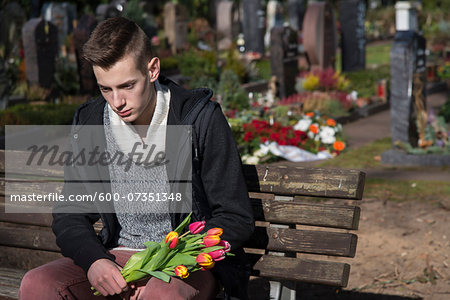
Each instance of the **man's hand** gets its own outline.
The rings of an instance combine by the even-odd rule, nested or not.
[[[120,271],[120,267],[112,261],[108,259],[103,258],[96,261],[92,264],[88,271],[87,276],[89,281],[94,288],[104,296],[119,294],[123,292],[128,290],[128,286]]]

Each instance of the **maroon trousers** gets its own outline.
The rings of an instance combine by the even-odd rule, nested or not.
[[[62,258],[28,271],[22,280],[19,292],[19,300],[57,300],[55,299],[80,300],[125,299],[133,299],[133,291],[124,294],[106,297],[100,296],[94,296],[89,282],[82,268],[74,264],[72,260],[68,258]],[[142,290],[139,294],[138,300],[150,300],[166,299],[171,300],[184,299],[201,300],[214,299],[220,289],[217,281],[210,271],[198,271],[191,274],[186,279],[182,279],[173,277],[169,283],[164,282],[156,278],[152,278],[147,281],[136,285]],[[112,250],[111,252],[116,258],[116,263],[123,266],[129,258],[135,252],[120,250]]]

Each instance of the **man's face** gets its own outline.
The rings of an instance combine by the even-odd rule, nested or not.
[[[129,122],[135,125],[149,125],[152,117],[156,99],[156,94],[153,82],[156,80],[159,74],[159,62],[158,58],[154,58],[148,63],[147,70],[144,75],[137,67],[135,60],[131,55],[127,55],[114,64],[110,69],[106,70],[94,65],[93,70],[97,80],[101,93],[115,113],[125,122]]]

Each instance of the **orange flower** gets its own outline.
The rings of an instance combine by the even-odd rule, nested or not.
[[[330,118],[331,119],[327,119],[326,123],[327,125],[332,127],[336,126],[336,122],[335,120]]]
[[[189,275],[188,269],[183,265],[178,265],[174,270],[176,276],[177,276],[184,279],[185,277],[186,279]]]
[[[223,232],[223,229],[221,228],[212,228],[207,231],[207,235],[214,235],[221,236]]]
[[[306,116],[311,118],[314,117],[314,112],[309,112],[305,114]]]
[[[169,248],[172,249],[176,247],[178,243],[178,233],[174,231],[172,231],[168,233],[165,238],[165,243],[168,243],[169,241]]]
[[[217,245],[220,241],[221,240],[219,236],[217,235],[208,235],[203,238],[203,245],[204,243],[205,247],[209,247]]]
[[[206,270],[208,270],[215,266],[214,265],[215,263],[213,259],[209,254],[205,253],[200,253],[196,258],[196,260],[197,264],[204,268]]]
[[[341,151],[345,149],[345,143],[341,141],[337,141],[333,143],[333,148],[337,151]]]
[[[309,126],[309,129],[312,133],[317,134],[319,131],[318,126],[313,124]]]

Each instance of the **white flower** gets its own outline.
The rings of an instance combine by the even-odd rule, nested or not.
[[[333,128],[328,126],[323,126],[325,127],[322,127],[319,133],[320,138],[323,144],[333,144],[336,140],[335,136],[335,132]]]
[[[295,130],[299,130],[305,132],[307,131],[312,122],[312,120],[308,118],[306,118],[298,121],[298,123],[293,126],[294,131]]]
[[[244,162],[247,164],[250,164],[255,165],[259,163],[259,158],[255,156],[248,156]]]

